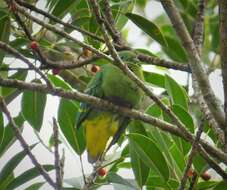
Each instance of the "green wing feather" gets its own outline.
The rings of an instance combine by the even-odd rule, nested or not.
[[[102,72],[98,72],[90,82],[87,87],[86,91],[85,92],[86,94],[101,98],[103,97],[103,91],[101,87],[102,79]],[[87,103],[81,103],[80,105],[80,109],[78,114],[77,115],[76,125],[78,129],[80,127],[82,122],[86,119],[89,113],[93,110],[94,110],[94,107]]]

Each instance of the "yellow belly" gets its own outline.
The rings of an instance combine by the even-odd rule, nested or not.
[[[107,143],[110,137],[114,136],[116,132],[118,129],[119,124],[118,120],[114,120],[113,118],[113,114],[106,112],[104,112],[99,115],[91,119],[88,119],[84,121],[83,126],[85,127],[86,131],[86,137],[87,149],[89,156],[92,160],[97,160],[104,151],[107,145]]]

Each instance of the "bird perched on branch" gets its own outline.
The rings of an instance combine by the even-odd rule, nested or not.
[[[88,160],[90,163],[94,163],[98,160],[102,159],[103,154],[107,148],[111,146],[116,143],[120,136],[127,126],[130,120],[130,119],[119,114],[93,107],[86,103],[81,103],[80,107],[80,111],[77,117],[77,130],[80,126],[85,128],[86,143],[88,155]],[[130,108],[136,108],[139,104],[143,96],[143,93],[132,80],[127,77],[118,67],[114,65],[109,63],[102,66],[100,71],[95,74],[94,78],[90,82],[85,92],[86,93],[109,101],[120,106],[124,106]],[[143,73],[139,61],[136,57],[136,54],[130,51],[123,51],[119,53],[119,55],[123,61],[134,74],[138,77],[143,80]],[[110,138],[113,140],[110,143]]]

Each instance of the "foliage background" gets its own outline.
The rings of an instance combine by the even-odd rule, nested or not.
[[[153,41],[148,35],[143,32],[130,22],[123,31],[123,35],[127,38],[128,43],[135,48],[146,48],[160,57],[179,62],[184,62],[188,60],[182,52],[178,52],[175,55],[174,52],[179,50],[179,48],[171,47],[163,53],[163,50],[157,41]],[[160,27],[162,26],[165,28],[161,31],[168,36],[168,31],[170,36],[173,34],[170,28],[168,28],[169,23],[161,15],[163,11],[159,2],[153,1],[148,1],[143,5],[142,1],[137,1],[137,5],[133,12],[138,13],[153,21]],[[57,110],[57,103],[59,98],[47,96],[47,103],[44,114],[43,126],[39,134],[45,144],[48,144],[52,133],[52,118],[53,116],[57,117],[57,112],[52,110]],[[61,148],[66,148],[65,178],[79,176],[81,176],[81,172],[79,160],[72,151],[68,151],[67,147],[61,144]],[[181,85],[187,85],[187,74],[184,72],[168,70],[158,67],[145,65],[145,68],[150,71],[163,74],[166,73],[170,75]],[[221,84],[219,65],[220,67],[220,62],[217,61],[212,67],[211,80],[212,85],[217,96],[223,101],[223,92]],[[204,61],[209,64],[211,64],[215,55],[218,55],[218,43],[212,38],[205,38],[204,55]],[[214,30],[216,27],[217,18],[214,17],[217,15],[216,6],[212,5],[213,1],[211,1],[207,17],[206,30],[210,29],[211,35],[217,36]],[[53,157],[48,155],[48,151],[40,145],[37,145],[34,149],[34,153],[43,164],[53,163]],[[194,9],[190,9],[190,5],[196,4],[196,1],[188,1],[188,7],[181,6],[179,0],[179,6],[182,12],[185,11],[185,20],[188,24],[188,28],[192,27],[193,23],[190,19],[194,19],[196,14]],[[38,140],[35,135],[30,136],[35,132],[31,129],[26,121],[23,134],[28,144],[32,144]],[[3,156],[0,161],[2,167],[17,151],[19,146],[16,142]],[[9,105],[9,110],[12,110],[13,116],[15,116],[20,112],[21,108],[18,103],[22,100],[20,96]],[[15,176],[20,175],[22,171],[30,168],[31,167],[27,164],[29,159],[25,158],[18,166],[15,170]],[[17,60],[16,64],[14,64],[13,58],[5,58],[4,62],[13,66],[19,66],[21,63]],[[91,168],[86,161],[86,155],[83,155],[83,159],[86,173],[91,173]],[[133,177],[132,173],[129,175],[128,169],[120,169],[119,173],[122,176]],[[30,72],[26,80],[33,79],[35,75],[33,72]],[[43,7],[45,4],[44,0],[40,0],[37,6]],[[162,88],[155,88],[154,92],[158,94],[164,89]],[[61,17],[68,12],[60,12],[57,16]],[[35,24],[34,28],[34,32],[38,37],[37,30],[38,28]],[[190,87],[189,92],[190,96],[193,92],[191,88],[191,80],[189,84]],[[82,38],[76,31],[73,35],[82,39]],[[17,34],[16,30],[13,32],[14,36],[20,36],[21,34]],[[49,47],[50,43],[46,45],[44,42],[44,47]],[[10,41],[14,41],[14,38],[10,36]],[[183,155],[184,159],[187,159],[187,154]],[[25,55],[29,55],[29,48]],[[173,96],[169,94],[169,97],[173,98]],[[24,189],[22,185],[19,189]],[[42,189],[48,188],[46,185]],[[174,33],[174,39],[177,37]],[[216,179],[215,176],[211,179]],[[214,143],[217,142],[213,139]],[[168,23],[165,27],[165,23]],[[166,39],[170,39],[167,36]],[[52,1],[49,1],[50,4]]]

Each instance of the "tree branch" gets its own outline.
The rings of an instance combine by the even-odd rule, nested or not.
[[[20,59],[26,63],[29,67],[30,68],[34,69],[34,71],[35,71],[42,77],[49,87],[52,87],[52,84],[51,83],[45,75],[46,74],[41,73],[43,72],[38,69],[40,68],[38,68],[31,63],[28,59],[21,54],[16,49],[12,48],[8,45],[5,43],[1,41],[0,42],[0,49],[1,49],[7,52],[12,54],[13,55],[17,58]]]
[[[155,65],[173,69],[180,70],[188,72],[191,72],[189,66],[184,64],[167,61],[162,59],[154,58],[154,57],[141,54],[138,54],[138,57],[141,61],[146,62],[150,64],[154,64]],[[69,23],[65,23],[56,17],[29,4],[23,1],[17,0],[16,1],[17,3],[24,6],[24,7],[29,8],[30,6],[30,9],[35,11],[49,18],[54,20],[54,21],[66,26],[73,28],[74,26],[75,25],[70,25]],[[46,24],[45,23],[38,20],[39,19],[33,20],[34,17],[31,16],[23,10],[19,9],[23,15],[23,12],[27,14],[25,16],[34,21],[34,22],[38,21],[37,23],[48,29],[64,37],[73,41],[71,38],[71,36],[67,35],[67,37],[59,30],[56,31],[54,26]],[[48,64],[53,66],[58,67],[57,64],[51,63],[51,65],[49,60],[48,63]],[[115,43],[115,47],[119,50],[123,49],[121,48],[123,47],[118,47]],[[62,64],[61,68],[65,67],[64,68],[68,67],[73,68],[73,66],[63,66],[63,64]],[[126,46],[122,48],[125,49],[131,49],[130,47]],[[84,32],[80,31],[80,32],[85,34]],[[104,42],[103,38],[101,41]],[[74,28],[76,30],[79,28]],[[46,15],[43,14],[47,13],[46,14]],[[75,41],[76,43],[78,42],[76,41]]]
[[[220,45],[221,57],[222,75],[223,79],[224,95],[224,102],[225,120],[225,129],[224,127],[225,138],[224,151],[227,152],[227,52],[227,19],[226,21],[227,15],[227,1],[225,0],[218,0],[219,8],[219,14],[220,32]]]
[[[60,88],[49,88],[45,85],[36,83],[28,83],[16,80],[10,79],[2,79],[0,76],[0,85],[2,86],[16,88],[23,90],[30,90],[53,95],[53,96],[57,96],[62,97],[68,99],[76,100],[88,103],[95,107],[114,112],[130,118],[137,119],[145,122],[157,127],[162,130],[183,138],[184,139],[192,143],[194,139],[193,135],[189,133],[185,135],[177,128],[171,124],[154,117],[148,115],[138,111],[115,105],[108,101],[76,91],[72,92],[73,91],[66,91]],[[205,141],[200,139],[200,143],[202,146],[210,155],[227,164],[227,155],[222,152]]]
[[[201,61],[198,52],[182,19],[180,15],[178,10],[174,4],[173,0],[160,0],[174,27],[176,32],[181,40],[183,45],[187,52],[190,60],[190,66],[195,76],[203,95],[204,99],[206,102],[213,116],[222,129],[224,129],[225,123],[225,118],[224,113],[211,88],[210,85],[208,78],[201,64]]]
[[[184,169],[183,177],[182,177],[180,185],[178,189],[180,190],[184,190],[187,180],[188,176],[188,172],[191,167],[193,161],[193,157],[194,157],[197,151],[199,139],[200,139],[203,129],[204,121],[202,121],[198,128],[198,130],[196,134],[196,136],[193,143],[192,142],[192,147],[189,154],[187,163]]]
[[[12,118],[10,113],[9,110],[8,110],[3,98],[0,95],[0,108],[2,111],[6,116],[9,121],[11,127],[12,127],[16,137],[20,143],[26,153],[31,160],[34,165],[38,170],[40,173],[49,184],[55,189],[56,185],[50,177],[48,173],[45,170],[40,164],[35,157],[31,152],[29,147],[26,142],[22,136],[20,131],[13,118]]]
[[[171,69],[183,71],[191,73],[191,70],[189,65],[187,64],[180,63],[171,61],[166,61],[168,60],[161,59],[157,57],[148,56],[143,54],[138,54],[137,57],[140,61],[146,63],[144,64],[149,64],[163,67]]]
[[[104,5],[104,17],[106,25],[109,29],[114,42],[117,44],[121,45],[119,46],[124,46],[124,43],[120,33],[115,27],[115,24],[111,9],[110,5],[108,0],[105,0],[103,1]]]

